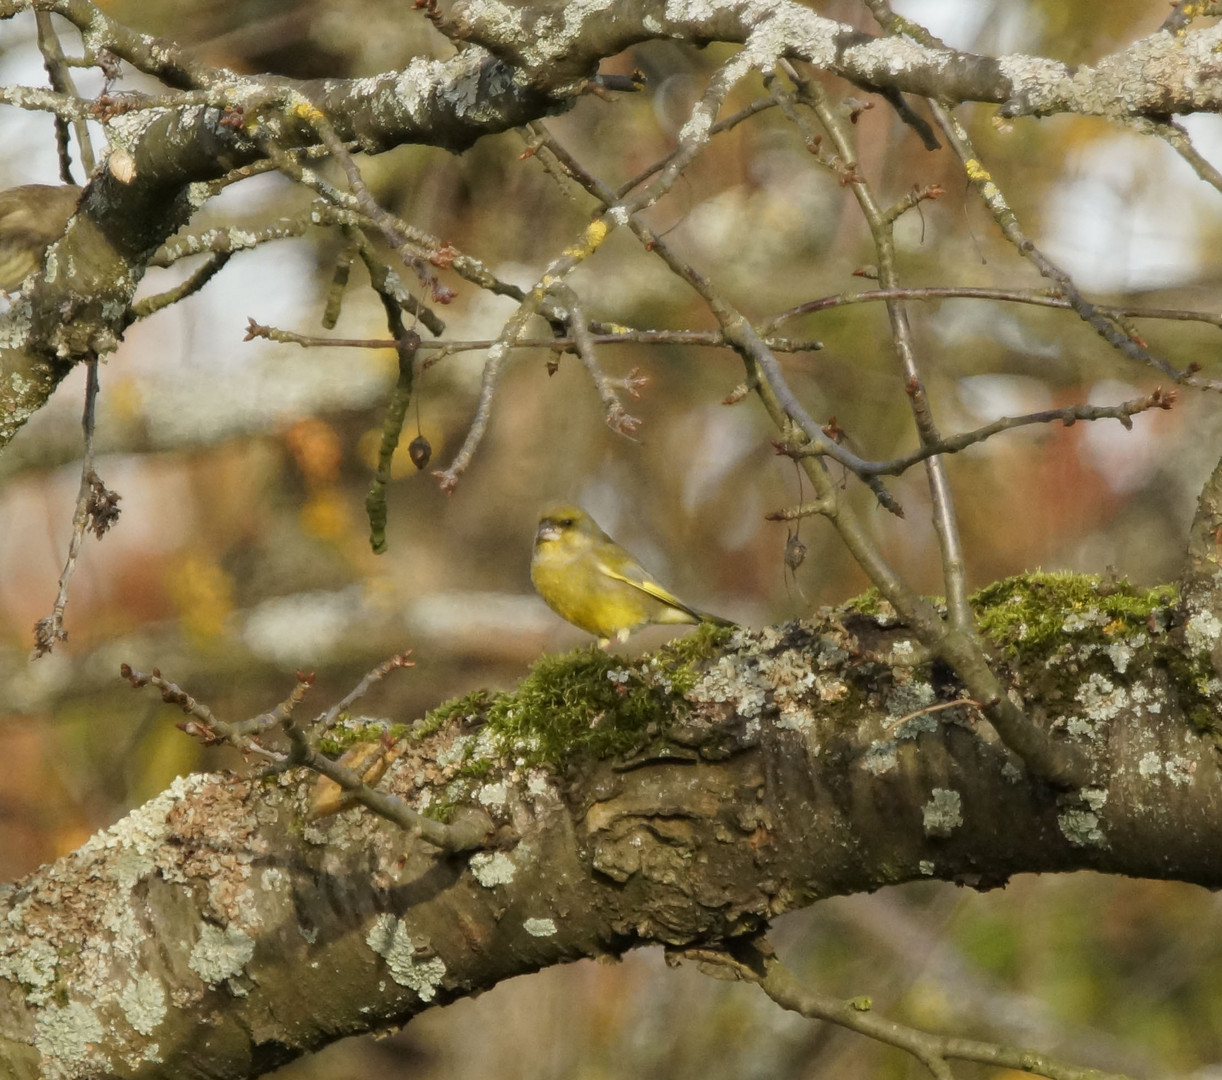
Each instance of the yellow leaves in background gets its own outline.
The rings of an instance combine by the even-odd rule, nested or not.
[[[233,587],[231,578],[221,566],[200,553],[191,553],[186,555],[167,572],[165,584],[167,593],[177,609],[183,633],[196,645],[205,646],[218,644],[225,629],[225,621],[233,608]]]
[[[284,441],[307,483],[311,487],[334,482],[338,477],[343,456],[342,441],[332,425],[320,418],[307,418],[297,422],[284,433]]]
[[[300,512],[300,524],[303,531],[311,537],[332,542],[341,542],[358,529],[338,482],[345,450],[340,435],[330,423],[318,418],[306,418],[296,423],[284,433],[284,441],[305,481],[310,494]]]
[[[300,523],[304,532],[314,538],[335,542],[347,539],[360,524],[355,522],[339,487],[329,486],[311,495],[300,511]]]

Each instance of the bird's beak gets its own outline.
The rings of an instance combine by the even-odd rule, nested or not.
[[[546,542],[554,541],[560,539],[561,531],[555,523],[549,519],[544,519],[539,524],[536,535],[535,541],[536,545]]]

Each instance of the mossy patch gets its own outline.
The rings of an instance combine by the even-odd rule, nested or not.
[[[576,751],[603,757],[626,753],[659,735],[690,707],[684,697],[696,685],[703,663],[716,654],[734,630],[705,624],[692,633],[670,643],[652,655],[629,661],[592,646],[565,654],[542,657],[513,692],[500,695],[490,702],[486,715],[488,728],[507,750],[527,764],[558,765]]]
[[[1066,633],[1091,636],[1101,645],[1149,627],[1150,617],[1173,606],[1178,601],[1175,586],[1165,585],[1140,590],[1125,580],[1113,582],[1089,575],[1034,572],[1003,580],[983,588],[971,600],[984,635],[1011,655],[1046,652],[1063,643]]]
[[[888,619],[893,619],[895,615],[894,609],[890,603],[884,599],[880,591],[875,587],[871,587],[863,593],[839,605],[836,609],[839,614],[852,613]]]
[[[482,715],[492,698],[490,692],[480,689],[445,702],[426,713],[419,723],[411,729],[411,736],[416,742],[436,733],[457,718],[475,717]]]
[[[330,757],[337,758],[353,746],[359,743],[380,742],[387,738],[393,742],[408,736],[411,732],[410,726],[403,724],[388,725],[383,721],[371,719],[344,717],[327,734],[318,740],[317,749]]]

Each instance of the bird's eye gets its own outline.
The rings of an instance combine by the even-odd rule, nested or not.
[[[565,529],[570,528],[575,524],[574,519],[570,518],[562,518],[555,523],[560,527]]]

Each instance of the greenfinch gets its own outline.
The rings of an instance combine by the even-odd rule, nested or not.
[[[83,189],[70,185],[56,186],[32,184],[0,191],[0,291],[13,292],[20,288],[27,277],[42,267],[46,250],[50,244],[61,236],[80,199]]]
[[[597,637],[604,648],[613,639],[622,643],[636,630],[650,624],[695,624],[706,622],[729,627],[735,624],[687,606],[656,581],[630,554],[612,539],[579,506],[563,504],[547,508],[541,516],[535,538],[531,567],[531,581],[548,606],[565,620]]]

